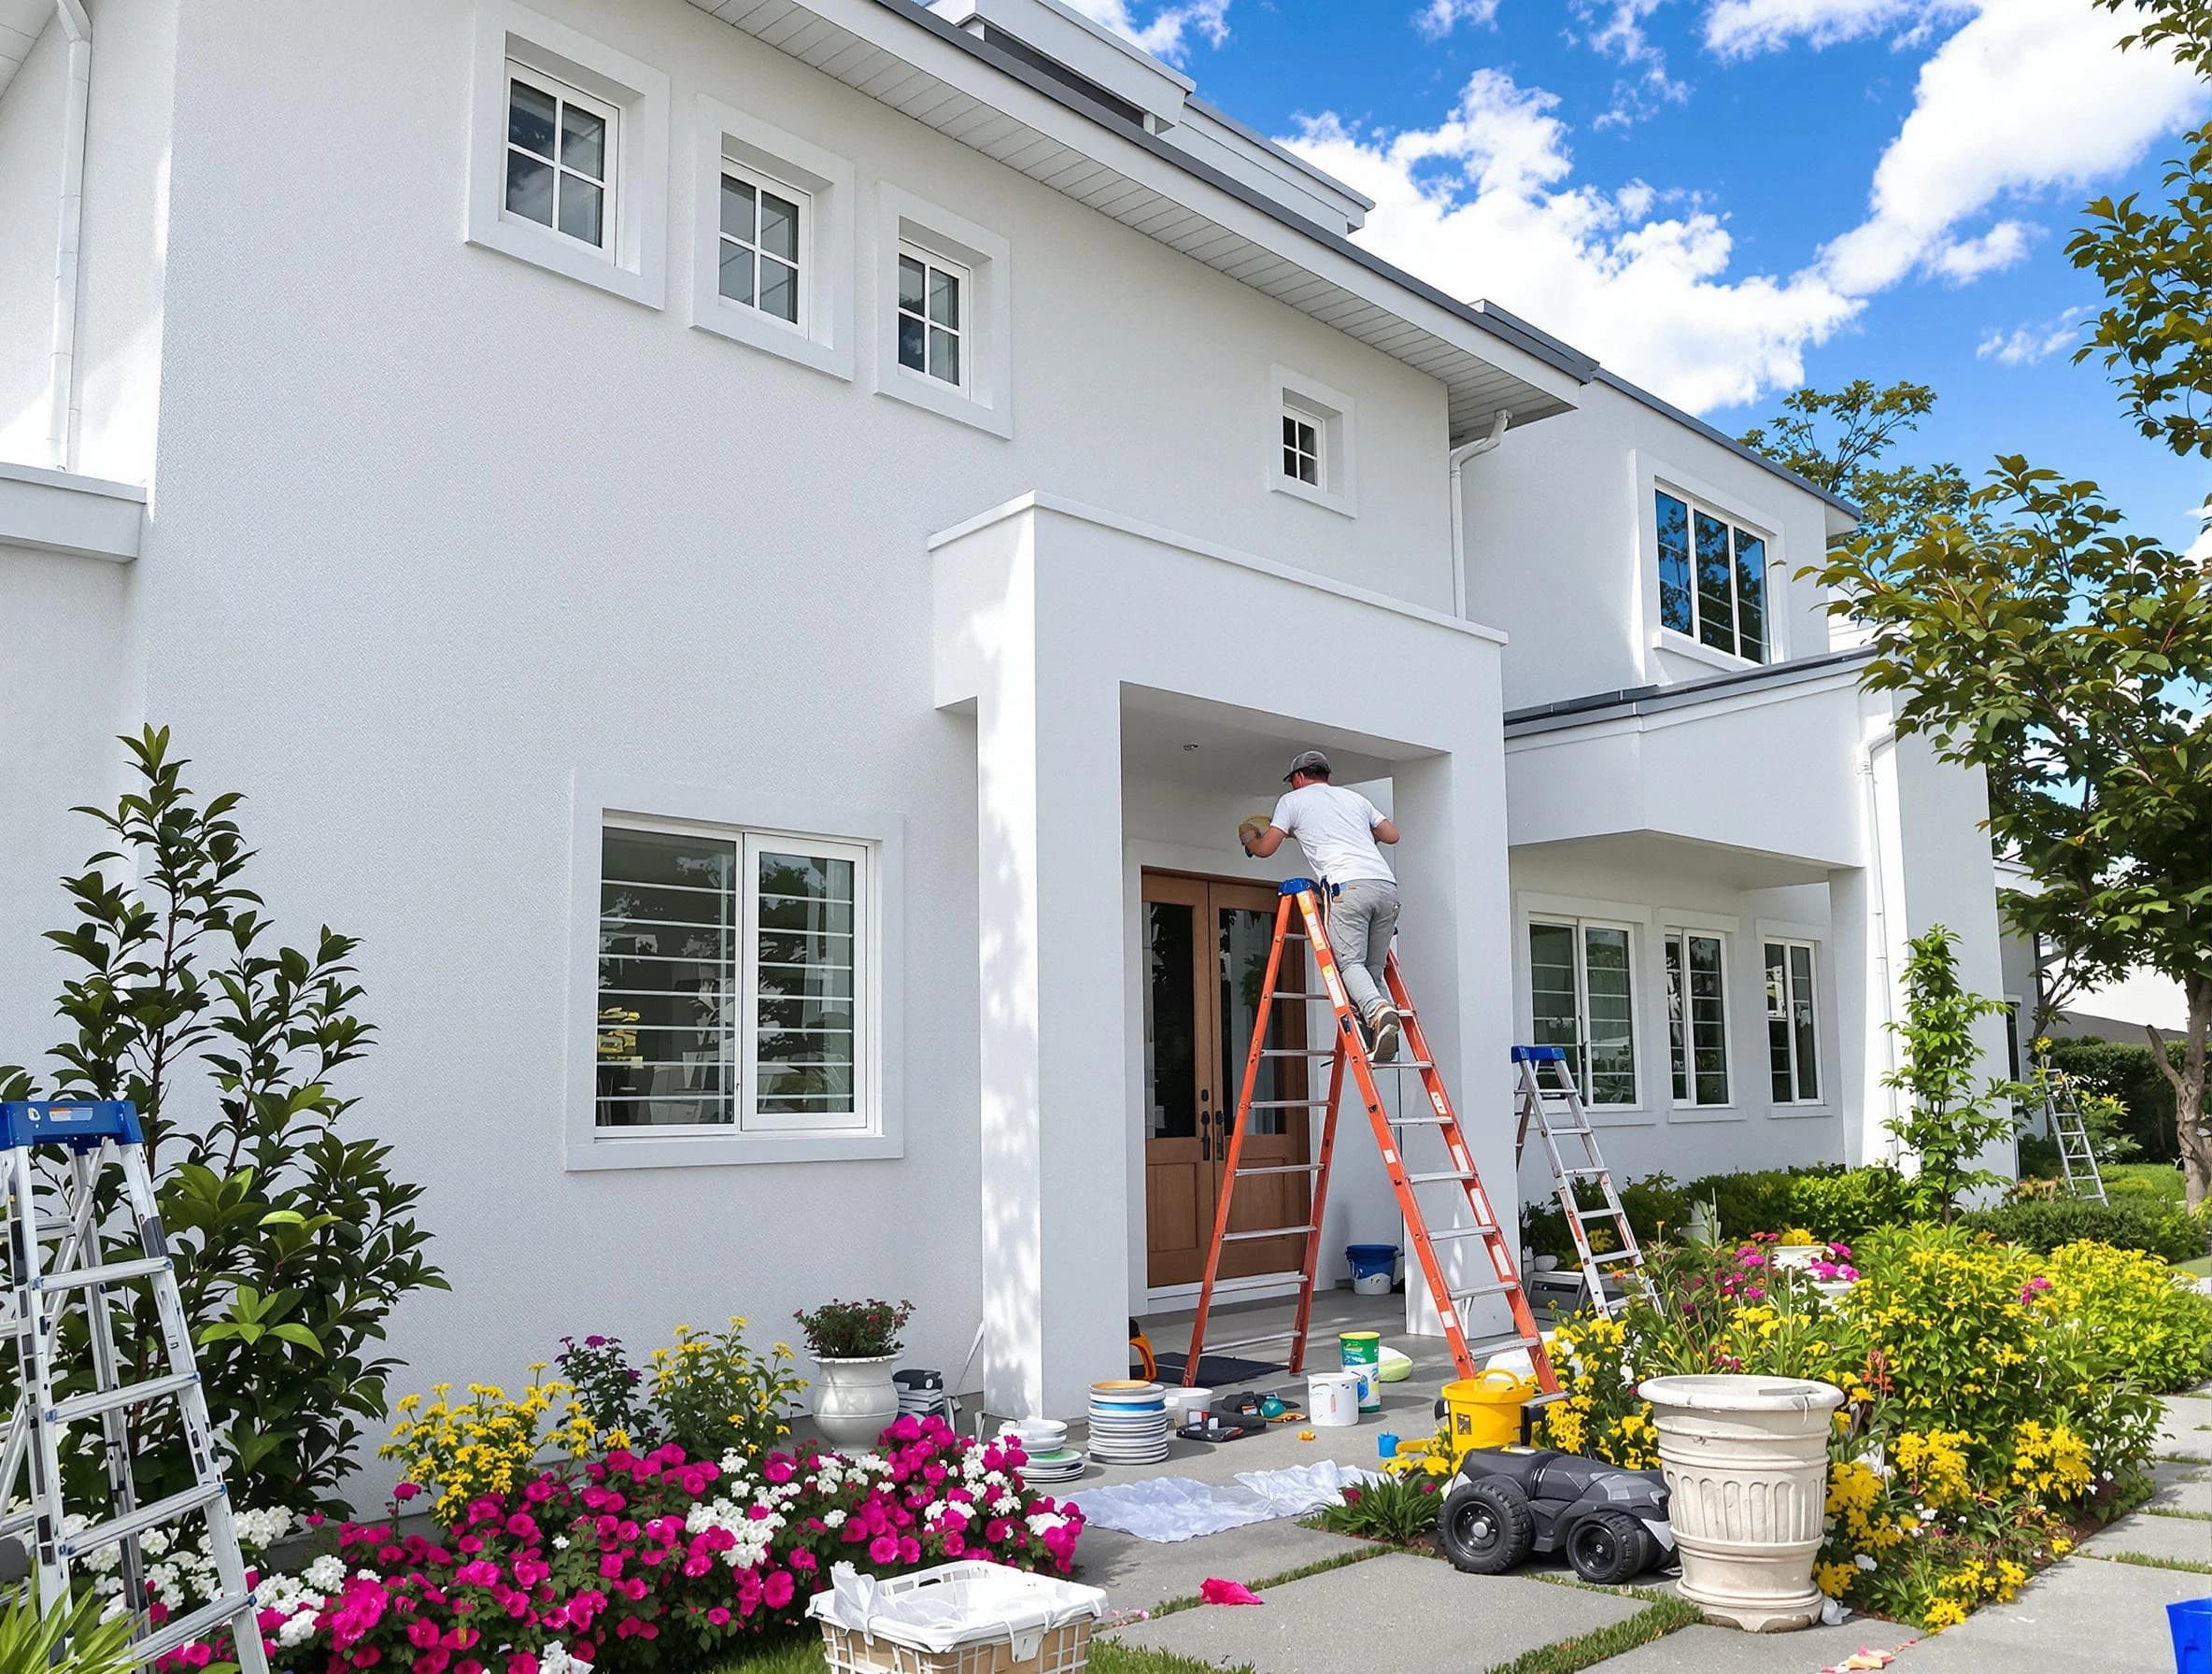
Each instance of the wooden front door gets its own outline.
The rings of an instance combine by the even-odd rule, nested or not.
[[[1201,1280],[1280,897],[1271,887],[1147,872],[1142,880],[1145,972],[1144,1046],[1148,1284],[1156,1289]],[[1274,1174],[1241,1179],[1232,1206],[1231,1231],[1303,1225],[1310,1201],[1310,1175]],[[1309,1121],[1322,1113],[1276,1108],[1253,1111],[1241,1157],[1246,1168],[1305,1162],[1311,1155]],[[1297,1270],[1305,1252],[1300,1237],[1239,1241],[1224,1246],[1223,1277]],[[1264,1058],[1255,1101],[1305,1098],[1310,1085],[1326,1085],[1326,1070],[1310,1074],[1312,1059]],[[1275,1007],[1268,1045],[1303,1047],[1311,1007],[1300,1002]],[[1303,989],[1304,944],[1290,943],[1280,986]]]

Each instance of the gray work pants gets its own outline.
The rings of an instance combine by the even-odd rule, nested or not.
[[[1389,1002],[1382,983],[1399,913],[1399,896],[1395,883],[1379,879],[1358,879],[1343,884],[1328,904],[1327,933],[1342,982],[1353,1003],[1362,1018],[1371,1024],[1378,1007]]]

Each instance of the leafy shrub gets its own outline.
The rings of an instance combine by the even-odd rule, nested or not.
[[[789,1434],[786,1412],[806,1383],[788,1369],[793,1357],[789,1346],[777,1341],[766,1355],[756,1354],[744,1341],[745,1319],[731,1315],[726,1331],[703,1334],[684,1324],[675,1327],[675,1345],[654,1349],[651,1357],[652,1400],[667,1436],[695,1458],[717,1458],[731,1449],[749,1457],[762,1455]]]
[[[0,1599],[0,1670],[41,1670],[48,1674],[135,1674],[137,1665],[127,1651],[132,1623],[123,1616],[103,1621],[104,1599],[87,1595],[67,1610],[44,1611],[24,1589]]]
[[[591,1333],[580,1342],[566,1337],[554,1363],[561,1378],[573,1386],[576,1399],[594,1427],[603,1433],[617,1433],[628,1439],[620,1443],[639,1452],[650,1448],[656,1440],[654,1424],[642,1394],[642,1373],[631,1365],[620,1339]]]
[[[2174,1089],[2160,1070],[2148,1043],[2107,1042],[2094,1037],[2052,1042],[2048,1056],[2051,1067],[2073,1077],[2086,1088],[2117,1099],[2122,1110],[2121,1128],[2146,1161],[2172,1163],[2178,1159]],[[2168,1051],[2177,1071],[2181,1068],[2182,1042],[2168,1042]]]
[[[393,1358],[376,1354],[391,1309],[411,1291],[446,1284],[423,1252],[429,1237],[412,1216],[421,1191],[392,1173],[388,1147],[340,1133],[355,1101],[333,1090],[339,1070],[363,1055],[375,1029],[355,1014],[354,941],[324,928],[309,948],[271,946],[270,926],[243,875],[252,855],[234,818],[235,792],[201,800],[183,782],[167,730],[149,728],[125,744],[139,783],[110,810],[88,809],[111,844],[64,887],[79,921],[48,938],[82,968],[64,986],[56,1009],[76,1035],[53,1047],[50,1096],[129,1099],[136,1105],[206,1398],[224,1449],[234,1498],[242,1505],[342,1508],[337,1485],[355,1466],[362,1419],[380,1419]],[[151,1402],[125,1417],[143,1498],[181,1492],[194,1478],[177,1408]],[[151,1378],[163,1336],[149,1289],[113,1299],[126,1310],[124,1382]],[[59,1393],[82,1394],[92,1378],[81,1310],[64,1320],[64,1360],[78,1367]],[[40,1097],[32,1071],[0,1066],[0,1099]],[[70,1487],[92,1490],[98,1455],[79,1450],[65,1459]],[[13,1363],[0,1369],[0,1405],[15,1401]],[[106,1260],[139,1254],[104,1238]],[[209,1099],[186,1084],[203,1074],[213,1085]],[[172,1101],[195,1114],[172,1118]]]
[[[1900,1171],[1881,1164],[1843,1170],[1820,1170],[1801,1171],[1794,1181],[1791,1199],[1795,1218],[1825,1241],[1856,1243],[1884,1227],[1901,1224],[1911,1216],[1912,1185]],[[1732,1229],[1732,1235],[1742,1236],[1763,1228]]]
[[[1978,1185],[2003,1184],[2003,1177],[1978,1164],[1983,1154],[2014,1133],[2009,1097],[2018,1091],[2016,1084],[1987,1077],[1978,1092],[1974,1075],[1981,1060],[1974,1025],[2006,1011],[2006,1002],[1968,992],[1960,982],[1952,933],[1938,924],[1907,943],[1904,1019],[1884,1025],[1905,1043],[1901,1067],[1881,1078],[1883,1085],[1907,1094],[1907,1106],[1882,1126],[1919,1164],[1912,1180],[1918,1210],[1950,1224],[1962,1194]]]
[[[815,1359],[877,1358],[896,1354],[901,1346],[899,1334],[912,1317],[915,1309],[909,1300],[895,1304],[873,1298],[859,1302],[833,1300],[811,1311],[796,1311],[794,1315]]]
[[[1389,1476],[1375,1483],[1345,1487],[1342,1504],[1325,1508],[1319,1515],[1319,1525],[1326,1531],[1392,1544],[1410,1545],[1431,1534],[1437,1526],[1442,1497],[1434,1476],[1425,1475]]]
[[[1720,1236],[1738,1242],[1759,1232],[1802,1226],[1819,1241],[1855,1242],[1878,1227],[1900,1223],[1911,1217],[1912,1184],[1896,1170],[1881,1165],[1847,1169],[1832,1163],[1801,1168],[1743,1171],[1706,1176],[1682,1185],[1662,1171],[1621,1186],[1622,1203],[1640,1241],[1650,1244],[1670,1230],[1679,1238],[1687,1227],[1695,1203],[1710,1199],[1716,1205]],[[1532,1252],[1572,1263],[1573,1244],[1555,1196],[1525,1202],[1523,1213],[1524,1242]],[[1584,1208],[1599,1208],[1602,1200],[1593,1183],[1581,1189]]]
[[[2205,1228],[2179,1209],[2120,1198],[2105,1205],[2087,1199],[2057,1199],[2014,1202],[1962,1216],[1962,1225],[2046,1256],[2064,1245],[2092,1239],[2123,1249],[2149,1252],[2170,1262],[2187,1260],[2206,1254]]]
[[[2058,1143],[2055,1140],[2023,1132],[2017,1138],[2017,1156],[2019,1174],[2021,1180],[2059,1178],[2063,1174]]]
[[[2159,1257],[2104,1242],[2071,1242],[2053,1252],[2048,1264],[2052,1306],[2065,1316],[2079,1320],[2126,1373],[2155,1392],[2169,1393],[2191,1387],[2212,1373],[2212,1298],[2200,1294]]]

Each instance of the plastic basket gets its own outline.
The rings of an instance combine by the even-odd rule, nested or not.
[[[2212,1674],[2212,1597],[2171,1603],[2167,1607],[2171,1632],[2178,1674]]]
[[[1105,1610],[1105,1595],[1099,1590],[980,1561],[944,1565],[879,1582],[879,1595],[887,1601],[926,1590],[952,1608],[952,1618],[917,1625],[886,1614],[871,1616],[863,1628],[836,1619],[833,1596],[821,1593],[809,1602],[809,1613],[822,1624],[826,1664],[832,1674],[1080,1674],[1086,1667],[1093,1622]]]

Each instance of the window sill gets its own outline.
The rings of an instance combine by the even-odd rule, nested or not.
[[[536,222],[511,216],[503,208],[488,219],[473,219],[466,242],[505,255],[528,264],[602,290],[648,308],[659,309],[664,305],[664,283],[657,265],[649,274],[622,266],[614,260]]]
[[[1721,1105],[1691,1105],[1683,1104],[1669,1106],[1668,1118],[1670,1123],[1699,1123],[1741,1121],[1747,1119],[1748,1114],[1738,1105],[1732,1103]]]
[[[1702,662],[1718,670],[1734,673],[1767,666],[1737,655],[1720,651],[1676,631],[1662,627],[1652,631],[1649,639],[1652,648]]]
[[[729,302],[716,292],[701,300],[691,322],[694,328],[848,382],[854,377],[854,356],[849,343],[840,346],[814,338],[799,329],[755,309]]]
[[[1658,1113],[1645,1106],[1606,1106],[1585,1105],[1585,1114],[1592,1127],[1624,1127],[1655,1125],[1660,1120]]]
[[[1834,1104],[1826,1102],[1775,1104],[1770,1107],[1769,1114],[1773,1119],[1826,1118],[1836,1114]]]
[[[877,392],[1005,439],[1012,439],[1012,414],[892,361],[879,378]]]
[[[567,1171],[884,1159],[904,1155],[900,1140],[874,1131],[784,1133],[597,1137],[580,1145],[572,1142],[566,1149],[563,1165]]]
[[[1356,507],[1349,494],[1335,493],[1285,475],[1278,470],[1269,484],[1272,490],[1305,502],[1347,518],[1357,518]]]

